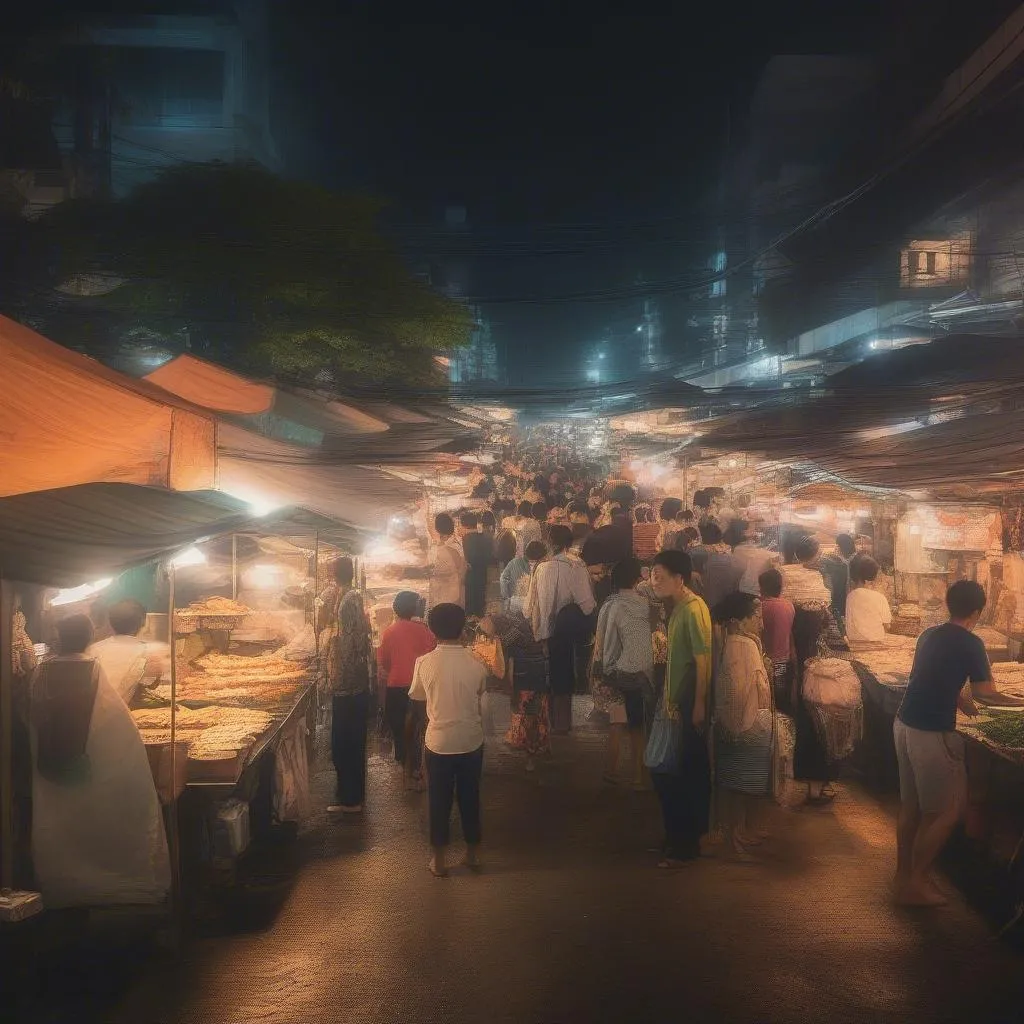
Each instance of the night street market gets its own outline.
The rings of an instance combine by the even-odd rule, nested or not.
[[[1021,1022],[1024,1018],[1024,440],[1024,4],[907,0],[856,11],[789,0],[772,10],[631,12],[368,9],[313,0],[47,0],[0,31],[0,901],[0,1020],[29,1024],[264,1024],[348,1022]]]

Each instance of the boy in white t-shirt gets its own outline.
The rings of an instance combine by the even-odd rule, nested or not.
[[[892,623],[892,614],[885,595],[869,587],[877,578],[879,571],[878,563],[868,556],[860,556],[853,559],[850,565],[851,590],[846,599],[846,632],[851,646],[886,643],[888,636],[886,627]]]

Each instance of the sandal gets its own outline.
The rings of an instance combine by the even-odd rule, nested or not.
[[[688,866],[692,862],[692,858],[684,860],[672,858],[665,858],[660,861],[656,865],[659,870],[668,871],[673,871],[682,869]]]
[[[433,877],[441,879],[449,877],[447,868],[438,869],[433,859],[428,862],[428,868]]]

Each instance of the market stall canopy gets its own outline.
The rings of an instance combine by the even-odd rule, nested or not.
[[[124,483],[93,483],[0,498],[0,575],[11,580],[69,588],[105,577],[114,577],[129,568],[171,555],[198,540],[230,532],[240,532],[255,525],[251,509],[244,503],[217,492],[206,491],[186,493]]]
[[[477,445],[480,437],[452,419],[452,409],[421,397],[415,409],[393,401],[376,398],[349,398],[330,392],[254,381],[238,373],[187,353],[177,357],[146,376],[145,380],[248,429],[283,442],[328,449],[336,462],[345,457],[354,462],[415,461],[435,451],[463,450]]]
[[[923,491],[939,496],[974,497],[980,492],[995,493],[1024,487],[1024,462],[1021,458],[1024,433],[1024,410],[998,414],[970,416],[849,446],[818,446],[811,458],[815,463],[847,480],[873,486],[909,491]]]
[[[1024,384],[1024,364],[1020,361],[1024,337],[990,337],[974,335],[953,335],[932,342],[874,356],[828,377],[823,386],[834,393],[867,396],[874,394],[886,395],[905,389],[930,389],[955,393],[985,391],[1010,387],[1019,388]]]
[[[119,482],[166,487],[177,491],[214,487],[216,430],[213,416],[145,381],[134,380],[55,343],[6,317],[0,317],[0,363],[3,367],[3,395],[0,401],[0,497],[94,482]]]
[[[349,524],[361,533],[383,531],[390,516],[414,504],[420,496],[420,489],[413,484],[365,466],[332,461],[324,451],[287,444],[226,423],[219,428],[218,471],[220,489],[269,512],[279,507],[299,505],[338,522]]]

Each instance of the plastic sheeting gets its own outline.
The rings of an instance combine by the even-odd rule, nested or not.
[[[3,367],[3,395],[0,401],[0,497],[100,481],[117,481],[190,491],[214,486],[216,430],[214,418],[146,382],[134,380],[60,346],[10,319],[0,317],[0,363]]]
[[[390,516],[413,505],[420,496],[420,489],[412,484],[359,465],[323,465],[312,459],[308,450],[261,436],[225,423],[220,429],[220,450],[218,468],[220,489],[243,500],[269,507],[299,505],[367,532],[384,532]]]
[[[147,381],[204,408],[223,413],[255,415],[268,411],[273,405],[275,392],[271,386],[252,381],[207,361],[185,354],[171,360],[146,376]]]
[[[116,575],[131,567],[171,554],[203,537],[246,529],[254,523],[251,511],[242,503],[214,491],[185,494],[154,488],[118,483],[92,484],[0,498],[0,572],[5,578],[65,588]]]

